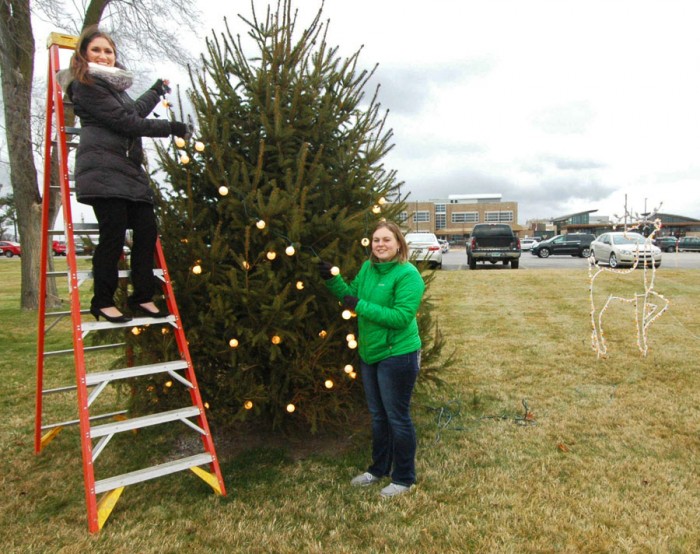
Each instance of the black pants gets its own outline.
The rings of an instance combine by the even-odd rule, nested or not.
[[[92,202],[99,229],[99,242],[93,255],[94,295],[91,304],[95,308],[103,308],[115,305],[114,296],[118,283],[118,262],[123,252],[126,230],[130,228],[133,232],[133,244],[131,250],[131,277],[133,288],[131,300],[137,303],[145,303],[151,301],[155,291],[155,282],[153,274],[153,265],[155,246],[157,238],[157,226],[153,206],[144,202],[136,202],[120,199],[99,199]]]

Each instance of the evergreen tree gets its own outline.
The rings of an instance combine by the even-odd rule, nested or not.
[[[342,421],[364,398],[355,377],[360,365],[354,346],[356,327],[352,318],[344,320],[341,306],[326,290],[317,270],[318,260],[332,261],[348,279],[353,277],[370,252],[370,233],[379,218],[395,219],[404,206],[397,193],[396,173],[382,166],[392,136],[375,94],[368,102],[363,91],[373,71],[357,70],[359,51],[345,60],[327,45],[320,12],[299,35],[290,0],[283,1],[262,20],[241,18],[255,47],[255,57],[246,56],[240,36],[227,32],[206,42],[208,55],[202,57],[202,69],[191,74],[192,88],[188,94],[197,115],[196,141],[159,151],[169,186],[162,190],[161,235],[200,386],[214,418],[242,419],[255,414],[278,426],[287,422],[315,429]],[[141,356],[169,349],[169,337],[153,331]],[[158,382],[136,398],[149,402],[163,402],[171,391]],[[420,318],[426,331],[433,326],[425,310]]]

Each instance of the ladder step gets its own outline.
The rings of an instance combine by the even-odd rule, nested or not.
[[[213,456],[207,452],[199,454],[132,472],[115,476],[95,482],[95,494],[98,494],[126,486],[145,481],[162,476],[174,473],[210,463],[214,460]]]
[[[80,419],[78,419],[50,424],[42,425],[40,430],[46,430],[55,428],[60,427],[64,427],[76,425],[80,423]],[[91,421],[96,421],[113,417],[126,414],[128,413],[128,410],[120,410],[118,411],[90,416],[89,419]]]
[[[126,343],[122,342],[123,343],[118,343],[83,347],[83,352],[91,352],[103,350],[122,348],[126,346]],[[71,355],[74,353],[74,349],[66,349],[64,350],[52,351],[48,351],[44,353],[44,357],[67,355]]]
[[[94,278],[91,270],[83,270],[81,271],[77,271],[76,276],[81,281]],[[68,271],[53,271],[45,273],[47,277],[68,277],[69,273]],[[131,270],[119,270],[118,275],[119,278],[130,278]],[[164,278],[164,273],[162,269],[153,269],[153,276],[160,278]],[[80,313],[87,313],[83,311]],[[70,315],[69,311],[68,315]]]
[[[188,407],[135,418],[97,426],[93,427],[90,431],[91,438],[95,438],[103,436],[146,427],[179,420],[200,415],[201,413],[199,408],[195,406]]]
[[[94,331],[119,328],[142,326],[153,324],[171,324],[175,325],[176,321],[176,317],[171,314],[163,318],[143,317],[137,317],[127,322],[121,323],[115,323],[104,321],[94,321],[83,322],[81,327],[84,334]]]
[[[101,383],[105,381],[110,381],[135,377],[139,377],[161,373],[180,370],[188,368],[186,360],[177,360],[175,361],[158,363],[109,371],[91,373],[86,375],[86,386],[93,386]]]

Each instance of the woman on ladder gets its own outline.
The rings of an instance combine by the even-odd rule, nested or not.
[[[99,240],[93,258],[94,291],[90,311],[97,320],[101,317],[111,322],[120,323],[131,321],[131,317],[125,314],[115,305],[114,296],[118,283],[118,263],[123,251],[126,229],[133,229],[133,243],[131,251],[131,272],[133,291],[127,302],[131,312],[150,317],[163,317],[167,315],[154,304],[155,282],[153,274],[153,260],[157,234],[157,227],[153,204],[153,196],[143,164],[144,158],[141,137],[166,137],[170,135],[186,138],[189,133],[188,126],[181,122],[146,118],[168,90],[168,82],[160,79],[135,101],[126,92],[133,84],[133,75],[119,63],[115,43],[108,34],[92,25],[81,34],[67,74],[60,77],[62,88],[74,104],[74,110],[81,122],[81,134],[76,156],[76,188],[78,201],[92,206],[98,222]]]

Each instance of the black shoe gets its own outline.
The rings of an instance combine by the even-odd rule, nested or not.
[[[166,311],[159,310],[155,312],[149,310],[142,306],[140,303],[132,301],[128,301],[128,305],[132,312],[141,314],[147,317],[158,318],[163,318],[168,316],[170,314]]]
[[[125,323],[131,321],[132,317],[123,314],[118,316],[109,316],[102,312],[101,308],[91,307],[89,312],[95,317],[98,322],[101,316],[102,317],[109,322],[114,323]]]

